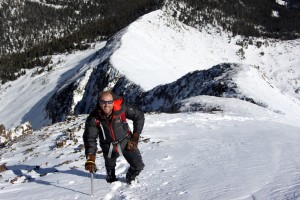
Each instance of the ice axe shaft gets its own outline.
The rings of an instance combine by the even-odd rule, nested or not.
[[[94,180],[93,182],[94,176],[94,174],[92,173],[90,173],[91,177],[91,197],[93,195],[94,191],[94,186],[93,184]]]

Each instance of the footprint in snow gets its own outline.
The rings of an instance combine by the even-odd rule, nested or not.
[[[109,192],[105,195],[104,200],[119,199],[121,199],[121,193],[120,195],[118,191],[121,190],[122,183],[120,181],[116,181],[116,182],[111,183],[111,187],[110,192]]]
[[[75,183],[75,181],[69,181],[69,183],[70,185]]]
[[[167,155],[161,160],[169,160],[173,158],[172,156],[168,155]]]
[[[128,164],[125,159],[120,158],[120,160],[118,160],[116,166],[117,164],[116,169],[116,175],[124,174],[126,173],[128,168]]]
[[[187,191],[183,191],[179,192],[179,195],[182,195],[187,193]]]
[[[117,189],[121,187],[122,183],[119,181],[115,181],[117,182],[114,182],[110,185],[112,185],[112,191],[116,191]]]

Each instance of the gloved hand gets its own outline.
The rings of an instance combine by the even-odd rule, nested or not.
[[[95,155],[91,154],[90,154],[88,155],[87,156],[87,160],[85,164],[85,170],[87,170],[91,173],[95,173],[97,170],[96,164],[95,161]]]
[[[127,145],[127,150],[130,151],[136,151],[138,150],[138,146],[139,134],[137,133],[133,133],[131,136],[131,137]]]

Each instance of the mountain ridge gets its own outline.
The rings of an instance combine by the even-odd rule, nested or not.
[[[157,98],[151,96],[149,91],[157,86],[161,87],[177,80],[188,73],[195,71],[207,70],[222,63],[237,63],[254,66],[267,78],[269,82],[286,94],[299,98],[298,90],[300,82],[300,73],[296,67],[299,62],[298,54],[299,40],[285,41],[257,38],[246,39],[240,36],[232,37],[225,32],[221,33],[212,28],[207,32],[200,32],[196,29],[183,24],[161,10],[147,14],[140,18],[129,26],[118,33],[108,41],[104,43],[97,43],[98,47],[94,47],[85,51],[63,55],[58,55],[52,61],[51,70],[35,76],[41,80],[42,88],[36,89],[37,85],[32,89],[43,91],[44,97],[35,96],[35,104],[30,97],[26,98],[33,103],[30,110],[25,112],[26,108],[15,112],[15,106],[5,107],[8,103],[4,95],[1,103],[1,118],[6,127],[12,127],[29,120],[35,128],[51,123],[65,120],[68,115],[88,113],[95,106],[98,92],[109,88],[117,94],[127,98],[128,102],[149,112],[158,111],[152,108],[149,99]],[[13,88],[8,83],[0,90],[4,94],[8,90],[11,96],[18,94],[27,96],[26,91],[21,88],[12,95]],[[24,100],[13,101],[17,108],[24,106]],[[58,80],[59,84],[54,85],[49,79],[50,75],[55,75],[54,80]],[[171,38],[157,37],[157,32],[162,32]],[[52,91],[47,91],[46,86],[49,82],[53,84]],[[24,80],[32,81],[30,76],[25,75]],[[174,112],[173,108],[168,108],[163,111]],[[13,113],[11,117],[7,118],[5,113]],[[85,52],[90,52],[81,60],[79,55],[85,56]],[[215,95],[211,93],[203,93],[203,95]],[[165,94],[160,94],[163,100]]]
[[[176,2],[160,0],[146,0],[140,1],[132,0],[126,1],[126,5],[121,0],[105,1],[101,1],[95,0],[88,2],[79,1],[65,2],[57,0],[37,1],[11,0],[9,5],[3,2],[6,6],[3,10],[4,15],[0,15],[0,19],[2,26],[0,26],[0,40],[3,45],[1,47],[5,50],[14,49],[19,50],[11,55],[2,55],[0,61],[0,77],[2,84],[8,81],[14,80],[26,73],[24,69],[31,69],[37,66],[40,66],[45,69],[50,65],[51,56],[60,53],[70,52],[77,49],[83,50],[89,48],[89,43],[97,41],[103,41],[108,39],[121,29],[127,26],[139,17],[154,10],[161,9],[165,9],[174,17],[187,25],[195,27],[199,30],[211,26],[222,31],[228,31],[236,35],[243,35],[249,37],[258,36],[287,39],[297,38],[300,32],[297,24],[299,20],[299,9],[288,9],[283,3],[266,0],[253,3],[252,1],[244,0],[238,2],[232,1],[224,1],[214,2],[202,1],[197,3],[190,0],[183,0]],[[37,17],[42,23],[36,28],[34,27],[37,23],[29,17],[29,19],[20,17],[10,13],[21,13],[20,9],[16,8],[11,8],[16,1],[20,4],[26,4],[29,10],[27,13],[33,12],[42,15]],[[22,51],[20,45],[24,45],[24,38],[32,38],[25,41],[30,43],[29,48],[23,53],[15,53]],[[62,30],[65,37],[58,37],[54,36],[57,32],[56,27],[66,27],[65,29],[57,28]],[[56,4],[60,6],[65,6],[66,12],[62,12],[58,9],[54,9]],[[13,37],[19,37],[20,33],[13,31],[19,29],[23,36],[21,37],[22,41]],[[297,2],[288,1],[288,5],[296,5]],[[18,24],[25,24],[23,21],[27,22],[26,26],[19,28]],[[56,20],[51,19],[58,15],[64,15]],[[49,23],[55,27],[48,30]],[[43,10],[43,5],[54,5],[48,6]],[[257,17],[253,17],[252,13],[256,13]],[[6,25],[11,22],[14,26]],[[36,32],[34,35],[31,34],[32,30]],[[85,14],[93,16],[91,17],[84,16]],[[39,9],[42,12],[34,12]],[[11,34],[5,35],[13,30]],[[61,12],[60,14],[55,14],[56,12]],[[45,55],[49,58],[44,59]],[[51,31],[54,32],[51,37]],[[97,21],[100,16],[101,19]],[[32,28],[28,30],[31,25]]]

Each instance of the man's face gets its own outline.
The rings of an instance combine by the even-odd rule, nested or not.
[[[108,116],[109,115],[112,113],[114,102],[113,103],[113,98],[111,94],[104,94],[106,95],[102,95],[100,98],[99,102],[101,110]]]

